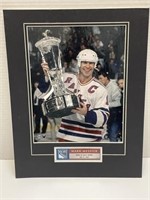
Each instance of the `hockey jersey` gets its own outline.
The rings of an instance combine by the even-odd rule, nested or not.
[[[81,115],[77,113],[78,114],[74,114],[67,116],[63,117],[61,123],[59,131],[57,137],[65,140],[77,142],[90,142],[97,141],[101,140],[103,132],[103,127],[106,123],[108,119],[109,114],[109,110],[107,96],[107,91],[103,85],[96,79],[93,77],[90,81],[85,84],[80,83],[76,75],[68,73],[64,73],[64,83],[66,88],[72,92],[73,92],[78,95],[80,100],[87,106],[88,110],[86,116]]]

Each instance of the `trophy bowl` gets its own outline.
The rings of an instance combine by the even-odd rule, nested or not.
[[[80,103],[79,99],[77,95],[71,92],[66,88],[65,89],[65,85],[63,81],[62,67],[61,62],[61,55],[59,47],[60,39],[55,37],[51,37],[47,36],[48,30],[47,30],[42,34],[46,37],[36,42],[35,46],[39,49],[40,52],[42,57],[42,61],[48,64],[50,70],[48,72],[47,70],[47,75],[49,82],[49,87],[43,97],[43,101],[42,106],[43,114],[50,118],[59,118],[73,114],[70,110],[80,107]]]

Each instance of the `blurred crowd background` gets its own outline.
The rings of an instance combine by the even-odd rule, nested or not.
[[[35,43],[39,40],[43,38],[43,32],[48,29],[48,35],[53,37],[57,37],[61,39],[60,45],[62,66],[64,72],[70,72],[77,73],[78,69],[76,58],[77,54],[82,50],[86,48],[89,48],[95,51],[98,55],[99,61],[97,65],[96,72],[99,72],[100,70],[104,70],[108,72],[111,79],[117,79],[119,75],[124,73],[124,68],[125,36],[125,25],[106,25],[104,26],[84,26],[80,27],[75,26],[53,27],[28,27],[28,41],[30,57],[30,65],[32,77],[32,83],[38,80],[41,73],[42,73],[40,63],[41,65],[41,56],[39,50],[35,47]]]

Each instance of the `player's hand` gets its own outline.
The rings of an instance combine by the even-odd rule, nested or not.
[[[73,113],[77,113],[85,116],[86,115],[88,110],[87,111],[87,107],[86,104],[85,104],[81,102],[80,103],[81,106],[76,108],[77,109],[72,109],[71,112]]]
[[[44,62],[40,64],[42,65],[41,66],[45,75],[47,76],[47,74],[50,70],[48,64],[49,63]]]

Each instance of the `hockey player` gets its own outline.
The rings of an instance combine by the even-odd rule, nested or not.
[[[98,61],[97,54],[93,51],[89,49],[84,49],[78,54],[77,58],[79,69],[79,73],[76,75],[69,73],[64,73],[64,83],[66,88],[72,92],[76,93],[79,97],[81,102],[80,103],[80,107],[72,110],[72,115],[66,116],[62,118],[60,127],[59,131],[57,135],[58,141],[67,142],[96,142],[101,140],[103,132],[103,127],[107,122],[109,115],[109,109],[107,99],[107,91],[104,86],[99,83],[99,81],[92,76],[95,67]],[[49,70],[47,63],[42,63],[42,67],[44,71]]]

